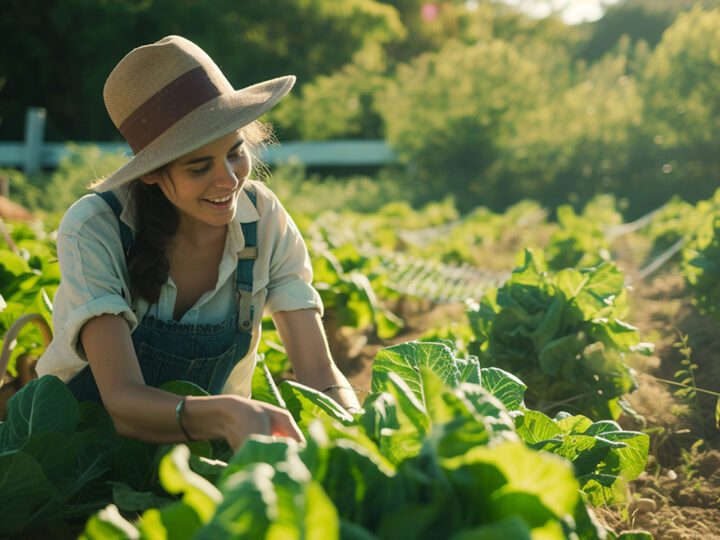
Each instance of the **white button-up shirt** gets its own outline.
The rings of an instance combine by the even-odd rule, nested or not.
[[[152,305],[140,298],[131,302],[129,275],[121,242],[117,219],[109,205],[97,195],[86,195],[67,211],[59,227],[57,242],[61,281],[54,299],[53,320],[54,338],[36,366],[39,375],[53,374],[66,382],[88,364],[79,340],[79,333],[85,323],[92,318],[105,314],[123,315],[132,333],[146,313],[165,321],[171,321],[177,294],[176,286],[170,278],[161,288],[159,301]],[[311,284],[312,268],[305,244],[296,226],[273,192],[259,182],[247,181],[245,189],[252,185],[257,195],[257,209],[244,192],[238,197],[236,217],[230,224],[214,290],[204,293],[178,322],[185,324],[216,324],[232,316],[237,310],[235,274],[237,255],[245,246],[241,223],[258,221],[257,234],[258,257],[254,263],[252,300],[255,315],[249,351],[231,373],[223,391],[250,397],[251,382],[261,330],[261,314],[310,308],[323,312],[320,296]],[[114,191],[124,208],[120,219],[135,231],[135,221],[131,204],[126,204],[128,189],[124,186]]]

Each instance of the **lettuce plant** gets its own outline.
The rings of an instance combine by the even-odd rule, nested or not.
[[[528,386],[527,398],[532,407],[554,412],[565,410],[586,415],[597,420],[618,418],[623,405],[622,396],[636,388],[634,374],[625,362],[625,355],[632,351],[649,352],[652,346],[640,342],[637,328],[623,321],[628,311],[623,275],[613,263],[605,262],[596,267],[579,270],[568,268],[553,274],[547,272],[541,257],[526,249],[524,265],[514,270],[509,280],[498,289],[490,290],[478,304],[469,306],[468,315],[477,340],[470,348],[486,364],[507,370],[521,378]]]

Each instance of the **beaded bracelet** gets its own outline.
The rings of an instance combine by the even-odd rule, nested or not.
[[[182,421],[182,413],[184,409],[185,405],[186,397],[183,397],[177,405],[175,411],[176,415],[176,419],[183,433],[189,442],[194,442],[195,440],[188,433]]]

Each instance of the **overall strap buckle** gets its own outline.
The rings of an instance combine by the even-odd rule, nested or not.
[[[238,259],[236,271],[236,285],[238,296],[238,330],[245,333],[251,333],[252,329],[254,313],[254,309],[252,302],[253,273],[254,263],[258,256],[257,239],[257,221],[241,224],[243,234],[245,238],[245,246],[237,255]],[[251,191],[245,192],[257,208],[256,194]]]

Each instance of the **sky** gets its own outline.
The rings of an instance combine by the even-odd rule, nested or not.
[[[541,17],[547,16],[552,10],[560,10],[563,20],[569,24],[576,24],[587,21],[594,21],[602,17],[604,10],[603,6],[616,4],[621,0],[504,0],[506,3],[517,6],[534,16]]]

